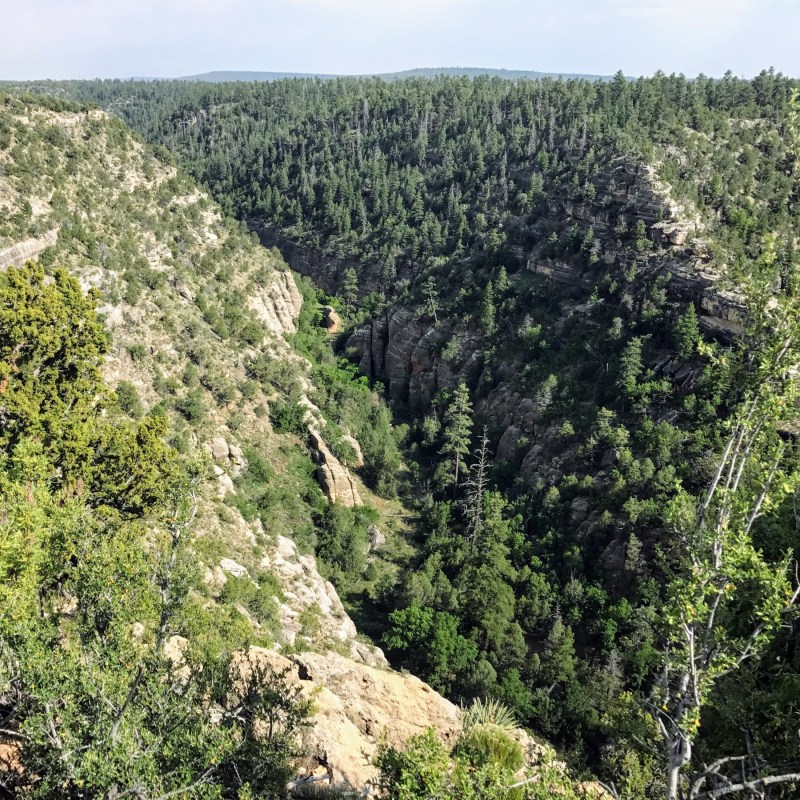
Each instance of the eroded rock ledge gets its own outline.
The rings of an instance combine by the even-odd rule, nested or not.
[[[298,771],[300,776],[327,775],[332,783],[361,788],[375,780],[377,772],[371,761],[376,752],[379,738],[383,736],[390,746],[400,747],[412,736],[432,726],[444,743],[452,744],[460,731],[460,709],[418,678],[357,663],[336,653],[304,653],[287,656],[268,650],[254,648],[249,652],[277,671],[287,670],[286,679],[289,685],[300,686],[303,696],[313,701],[314,712],[302,735],[301,748],[305,754]]]

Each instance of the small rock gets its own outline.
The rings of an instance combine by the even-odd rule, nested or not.
[[[178,283],[176,287],[177,292],[185,299],[190,302],[194,302],[194,296],[188,286],[184,283]]]
[[[248,570],[243,566],[234,560],[229,558],[223,558],[220,562],[220,567],[226,572],[235,577],[242,577],[249,576]]]
[[[383,547],[386,542],[386,537],[379,527],[373,524],[368,527],[368,533],[370,549],[377,550]]]

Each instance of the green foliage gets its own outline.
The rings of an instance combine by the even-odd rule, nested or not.
[[[190,465],[182,464],[164,441],[168,423],[162,414],[139,420],[95,413],[98,396],[106,394],[97,370],[103,339],[90,301],[62,271],[49,285],[38,267],[9,271],[3,283],[3,364],[9,425],[0,450],[0,606],[0,681],[5,725],[13,728],[19,770],[4,771],[2,785],[11,795],[38,798],[191,795],[211,798],[268,795],[283,790],[289,774],[295,732],[308,714],[308,705],[253,653],[244,651],[253,630],[219,622],[224,612],[209,611],[193,588],[200,583],[190,538],[195,512]],[[28,335],[25,348],[13,344]]]
[[[494,699],[476,698],[469,707],[463,711],[462,726],[465,731],[477,725],[494,725],[508,733],[513,733],[518,726],[517,720],[511,710],[502,703]]]
[[[184,396],[175,401],[175,409],[180,413],[190,422],[199,422],[205,414],[206,409],[203,390],[199,387],[194,387],[187,392]]]
[[[128,381],[120,381],[116,389],[117,402],[122,410],[132,418],[137,419],[141,417],[143,413],[143,409],[139,395],[135,387]]]
[[[700,338],[699,321],[693,304],[689,304],[684,312],[679,318],[676,324],[674,332],[674,343],[677,356],[681,359],[687,359],[691,357],[695,351]]]
[[[25,437],[33,437],[40,441],[47,455],[62,472],[65,479],[78,477],[85,468],[89,458],[94,418],[98,412],[103,392],[99,369],[106,346],[105,334],[94,310],[95,295],[84,296],[78,281],[59,269],[52,283],[46,283],[43,268],[30,262],[21,268],[11,267],[0,275],[0,418],[2,422],[0,446],[11,450]]]
[[[506,731],[501,727],[492,723],[483,723],[470,726],[460,738],[456,752],[458,756],[474,767],[478,768],[495,764],[507,773],[514,774],[525,764],[521,745]]]
[[[671,586],[688,568],[667,512],[676,498],[693,508],[727,440],[726,422],[748,396],[748,376],[767,338],[709,346],[698,338],[695,298],[665,280],[671,264],[691,253],[727,269],[726,284],[767,284],[778,297],[796,295],[798,213],[795,81],[766,71],[752,80],[667,77],[602,82],[465,80],[449,77],[393,84],[372,80],[231,85],[72,83],[49,88],[109,103],[149,137],[173,148],[182,164],[206,184],[229,212],[264,225],[264,235],[345,266],[339,273],[347,324],[377,323],[404,306],[431,342],[432,371],[409,377],[413,409],[408,466],[420,497],[414,538],[420,552],[397,582],[407,602],[454,617],[456,630],[477,647],[479,657],[451,681],[455,692],[484,691],[511,703],[523,722],[556,737],[576,760],[623,773],[631,794],[659,791],[663,771],[631,745],[643,732],[617,737],[620,696],[647,692],[662,663],[662,609]],[[388,496],[402,486],[396,442],[368,388],[331,357],[326,334],[318,327],[318,298],[304,286],[306,299],[294,343],[312,362],[319,393],[313,398],[330,424],[332,448],[342,454],[345,432],[362,442],[365,481]],[[719,746],[732,755],[744,750],[736,732],[748,728],[761,755],[777,743],[791,761],[792,712],[755,711],[753,686],[767,709],[785,709],[798,668],[788,632],[763,647],[782,662],[752,666],[745,681],[723,674],[694,743],[708,764]],[[288,486],[248,487],[237,500],[257,512],[270,530],[292,527],[308,548],[315,545],[313,464],[300,457],[290,463]],[[510,424],[503,465],[486,464],[485,483],[477,490],[470,448],[472,409],[447,420],[448,404],[426,402],[427,379],[435,370],[439,388],[468,381],[476,410],[488,417],[491,453]],[[675,202],[703,224],[702,242],[691,232],[678,253],[652,214],[634,205],[627,180],[648,161]],[[324,535],[335,569],[361,569],[346,519]],[[777,574],[797,540],[791,520],[755,548]],[[296,376],[255,358],[251,377],[291,398]],[[763,596],[746,582],[727,606],[724,623],[745,620]],[[240,322],[230,299],[213,304],[208,316],[222,335],[238,336]],[[131,262],[123,273],[134,302],[160,280]],[[96,236],[74,221],[64,246],[90,249]],[[400,414],[412,411],[403,381],[393,379],[390,394]],[[34,157],[9,165],[32,182],[39,171]],[[199,268],[232,286],[230,265],[219,271],[209,259]],[[398,605],[388,582],[377,616]],[[550,272],[575,276],[565,288],[545,276]],[[30,215],[22,210],[4,225],[27,226]],[[175,127],[182,117],[199,120],[187,131]],[[771,527],[775,508],[763,507],[765,529]]]
[[[287,402],[280,398],[278,398],[269,403],[270,417],[274,430],[278,433],[287,433],[302,434],[305,429],[304,422],[304,417],[306,413],[306,409],[298,403],[291,401]]]
[[[457,746],[451,753],[440,743],[432,729],[409,739],[401,751],[383,744],[379,747],[376,764],[380,770],[380,787],[387,800],[478,800],[544,800],[556,796],[571,800],[587,796],[564,774],[544,760],[533,769],[527,771],[524,780],[517,780],[511,768],[515,763],[521,765],[521,751],[519,745],[504,732],[497,730],[485,734],[477,728],[473,728],[472,739]]]
[[[477,662],[478,651],[475,643],[461,636],[458,631],[458,620],[451,614],[413,604],[406,609],[394,611],[390,615],[393,629],[385,635],[383,642],[390,652],[401,657],[410,670],[422,676],[441,692],[449,693],[453,688],[453,682]]]
[[[473,423],[472,418],[472,406],[466,385],[462,382],[458,387],[448,405],[444,415],[443,426],[443,442],[440,453],[450,460],[452,467],[452,477],[445,475],[444,484],[451,483],[458,485],[460,467],[463,457],[468,454]]]

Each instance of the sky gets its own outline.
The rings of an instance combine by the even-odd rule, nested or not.
[[[572,73],[648,75],[656,71],[721,76],[728,70],[748,78],[769,67],[800,77],[800,0],[0,0],[0,21],[5,32],[0,53],[0,80],[149,76],[175,77],[215,70],[283,71],[370,75],[419,67],[470,66]]]

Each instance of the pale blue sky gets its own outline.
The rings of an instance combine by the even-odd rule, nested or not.
[[[88,77],[177,76],[213,70],[256,70],[337,73],[376,73],[428,66],[472,66],[608,74],[620,69],[629,75],[651,74],[656,70],[720,76],[728,69],[748,77],[769,66],[788,74],[800,76],[800,0],[455,0],[0,0],[0,20],[4,32],[0,58],[0,79]]]

